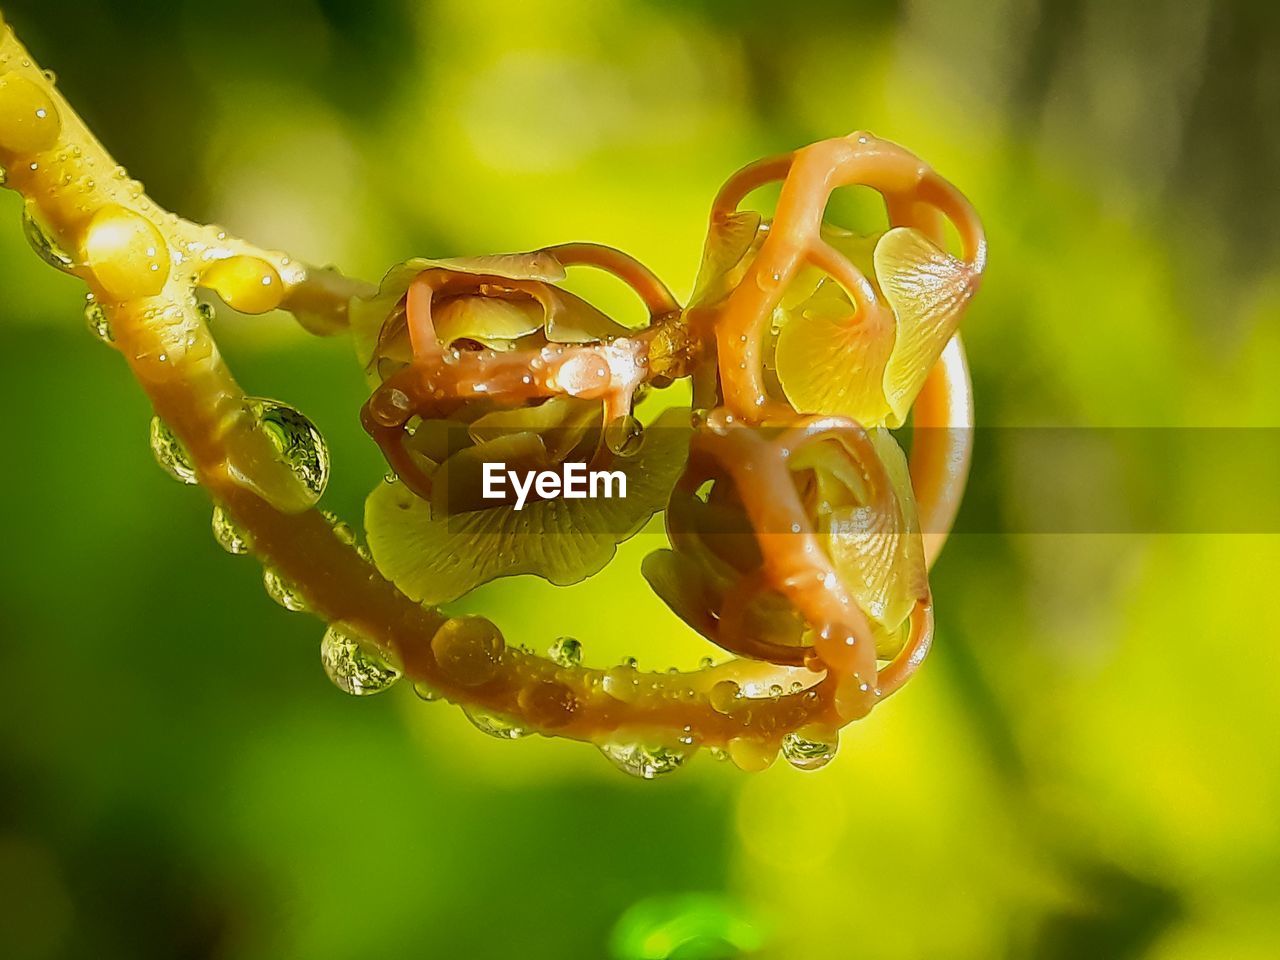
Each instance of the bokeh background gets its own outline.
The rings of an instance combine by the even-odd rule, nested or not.
[[[1274,597],[1280,538],[1264,535],[1027,535],[995,525],[954,538],[933,575],[941,626],[934,654],[907,690],[845,733],[838,760],[816,775],[776,767],[751,777],[705,758],[660,783],[632,782],[582,744],[486,739],[450,706],[419,702],[407,688],[356,701],[327,683],[316,656],[321,626],[268,600],[255,562],[227,557],[208,536],[209,504],[157,471],[146,445],[148,406],[119,359],[85,333],[78,285],[43,266],[22,239],[17,196],[0,199],[0,406],[4,431],[0,589],[0,952],[5,958],[714,958],[1270,958],[1280,953],[1280,663]],[[1274,5],[1200,0],[877,0],[873,2],[368,0],[5,1],[4,15],[119,159],[170,208],[373,279],[406,255],[469,254],[588,238],[627,248],[688,294],[713,191],[742,162],[862,126],[911,147],[965,190],[984,216],[993,251],[987,281],[966,322],[981,423],[996,426],[1280,427],[1280,19]],[[639,537],[600,578],[563,592],[526,579],[488,586],[468,601],[531,646],[574,634],[595,663],[635,654],[643,667],[689,666],[710,652],[647,594],[634,569],[653,538]],[[284,317],[240,318],[222,310],[217,333],[247,389],[296,404],[325,430],[336,464],[328,505],[354,519],[383,466],[355,419],[365,388],[346,342],[310,340]],[[1000,502],[1012,515],[1033,491],[995,464]]]

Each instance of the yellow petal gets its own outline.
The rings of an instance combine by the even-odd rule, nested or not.
[[[883,376],[893,343],[891,324],[884,313],[858,316],[848,298],[826,295],[822,289],[833,285],[824,284],[820,291],[794,311],[778,334],[775,356],[776,374],[788,401],[798,412],[847,416],[867,426],[879,424],[890,411],[884,397]]]
[[[448,345],[458,340],[471,340],[494,349],[507,349],[514,345],[514,341],[541,328],[543,321],[542,305],[533,300],[521,297],[511,299],[469,295],[463,295],[450,298],[433,307],[431,313],[437,337],[442,344]]]
[[[948,254],[915,228],[898,227],[887,232],[878,243],[874,251],[875,271],[880,287],[897,320],[897,335],[884,374],[883,388],[891,410],[890,426],[901,426],[926,377],[959,324],[963,311],[976,289],[978,274],[966,263]]]
[[[844,585],[853,595],[855,600],[874,625],[880,656],[891,656],[904,637],[901,628],[917,601],[929,596],[923,549],[905,457],[888,430],[870,430],[871,443],[884,470],[867,469],[867,475],[876,479],[870,498],[863,503],[841,506],[818,518],[818,528]],[[851,445],[849,454],[856,459],[859,455]]]
[[[616,551],[616,545],[634,534],[662,507],[684,465],[688,448],[688,432],[678,426],[685,418],[676,415],[659,417],[638,456],[616,460],[610,467],[627,475],[627,498],[536,501],[518,511],[505,506],[445,517],[433,516],[430,506],[399,484],[380,484],[366,500],[365,519],[369,545],[379,569],[413,600],[439,604],[459,597],[480,584],[505,576],[534,573],[560,586],[575,583],[605,567]]]

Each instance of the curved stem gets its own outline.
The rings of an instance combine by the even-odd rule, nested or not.
[[[719,681],[752,679],[760,665],[732,663],[691,674],[637,674],[637,695],[622,700],[605,692],[605,671],[560,666],[547,659],[509,650],[502,651],[494,671],[478,684],[443,665],[431,640],[448,619],[436,609],[416,604],[395,587],[314,508],[314,496],[290,470],[245,407],[244,397],[195,304],[194,288],[205,284],[248,313],[280,307],[294,311],[310,328],[328,332],[343,327],[348,301],[372,288],[329,271],[315,271],[280,252],[264,250],[212,227],[189,223],[160,208],[120,168],[0,20],[0,160],[7,173],[7,185],[21,193],[54,242],[76,253],[67,269],[86,283],[111,320],[114,342],[160,416],[186,448],[200,482],[248,536],[259,559],[278,573],[320,618],[349,627],[399,661],[408,677],[469,708],[500,712],[528,728],[582,740],[601,740],[620,730],[682,731],[687,739],[716,747],[765,730],[770,740],[814,722],[833,722],[831,685],[823,683],[787,697],[747,699],[728,714],[713,709],[706,694]],[[567,710],[550,710],[539,698],[550,684]],[[650,290],[656,304],[664,301],[660,291]]]

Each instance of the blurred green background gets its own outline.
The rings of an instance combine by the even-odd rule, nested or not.
[[[934,654],[906,691],[845,733],[837,762],[809,776],[781,764],[752,777],[703,757],[663,782],[632,782],[582,744],[486,739],[450,706],[418,702],[407,688],[362,701],[340,695],[319,670],[317,621],[282,611],[261,592],[257,564],[227,557],[208,536],[209,504],[156,469],[146,445],[148,406],[119,359],[84,332],[79,285],[43,266],[21,238],[18,197],[0,195],[0,395],[6,444],[0,491],[7,542],[0,587],[0,956],[8,958],[706,958],[754,948],[767,958],[1271,958],[1280,953],[1280,661],[1271,597],[1280,551],[1275,535],[961,535],[947,547],[932,579],[941,622]],[[644,259],[683,296],[690,290],[713,191],[742,162],[861,127],[909,146],[958,184],[983,214],[992,248],[989,276],[966,322],[980,422],[990,425],[1280,426],[1280,16],[1273,5],[1181,0],[738,2],[723,0],[514,4],[477,0],[78,1],[6,0],[5,17],[119,159],[169,208],[372,279],[403,257],[516,250],[580,238],[616,244]],[[590,661],[689,666],[709,651],[648,595],[634,569],[653,538],[638,537],[604,576],[566,592],[524,579],[488,586],[466,605],[489,612],[514,639],[544,648],[557,634],[580,636]],[[383,465],[355,419],[366,389],[346,342],[309,340],[285,317],[239,318],[222,311],[217,334],[245,386],[304,409],[330,437],[336,467],[328,505],[354,520]],[[1001,494],[1013,514],[1029,492],[1009,470]]]

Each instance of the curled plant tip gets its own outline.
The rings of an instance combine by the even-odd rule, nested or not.
[[[24,200],[22,228],[41,259],[87,284],[89,332],[118,351],[154,405],[150,446],[167,474],[205,487],[216,505],[211,528],[221,548],[262,562],[266,592],[283,607],[325,620],[321,665],[339,689],[358,696],[385,691],[402,677],[421,698],[456,703],[482,732],[506,741],[535,733],[592,743],[624,773],[651,780],[680,769],[700,748],[745,770],[763,770],[781,756],[799,770],[820,769],[835,756],[840,726],[862,717],[913,675],[932,644],[933,614],[926,570],[944,538],[964,486],[972,411],[963,353],[955,333],[985,267],[986,244],[975,213],[960,193],[907,150],[860,131],[743,167],[717,194],[692,302],[684,308],[648,269],[619,250],[582,242],[489,257],[406,260],[373,286],[164,212],[111,157],[0,21],[0,170]],[[644,672],[632,661],[603,670],[584,663],[582,643],[562,636],[544,657],[510,646],[486,617],[448,617],[434,606],[499,577],[530,573],[564,585],[594,574],[657,512],[663,512],[671,548],[650,554],[641,571],[655,591],[690,628],[736,656],[689,672]],[[367,550],[351,526],[318,509],[331,471],[329,449],[316,425],[288,403],[245,396],[209,331],[208,293],[246,315],[285,309],[313,334],[349,333],[372,390],[359,412],[391,472],[366,501]],[[476,493],[498,460],[535,472],[595,468],[627,481],[625,498]],[[642,327],[627,327],[563,286],[570,268],[605,269],[631,287],[649,315]],[[831,190],[857,183],[885,196],[886,227],[866,238],[824,220]],[[696,408],[642,416],[638,398],[688,377]],[[773,180],[782,184],[773,216],[737,210],[746,194]],[[888,431],[912,416],[916,433],[909,462]],[[949,252],[939,227],[948,220],[961,249]]]

